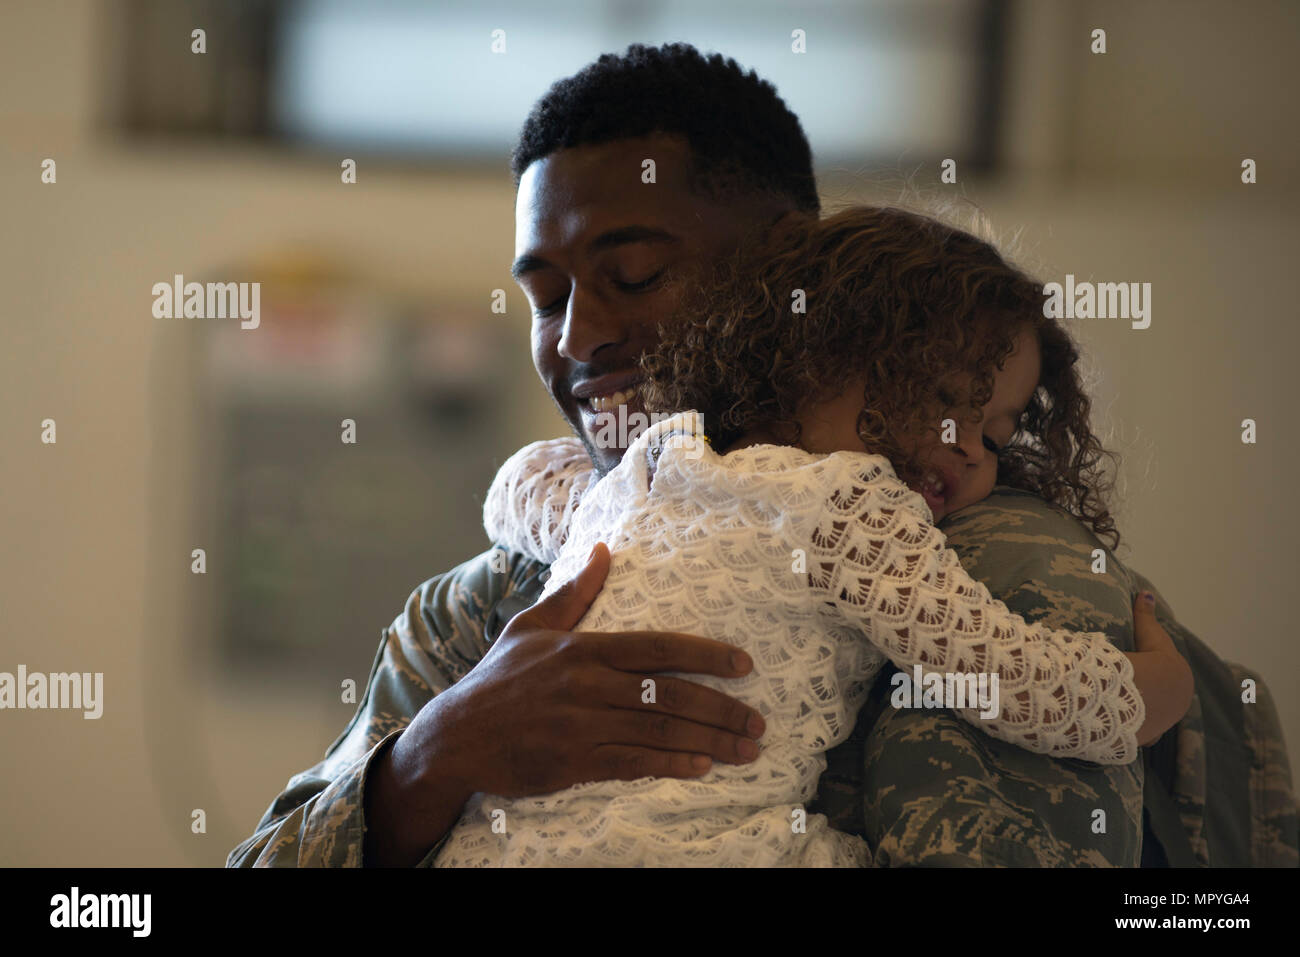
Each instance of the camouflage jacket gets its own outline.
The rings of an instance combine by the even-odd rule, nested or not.
[[[983,734],[948,711],[894,709],[889,706],[889,666],[880,676],[850,738],[827,753],[828,766],[810,810],[826,814],[835,827],[865,837],[879,866],[1138,866],[1142,864],[1297,866],[1297,804],[1275,706],[1260,676],[1220,659],[1177,622],[1157,590],[1157,617],[1194,668],[1197,694],[1185,719],[1129,766],[1109,766],[1041,756]],[[363,792],[370,763],[428,701],[473,669],[512,616],[532,604],[544,585],[546,566],[493,549],[419,586],[382,637],[358,711],[320,763],[292,777],[264,814],[255,832],[228,855],[227,866],[361,866],[365,826]],[[1024,492],[999,487],[989,499],[951,515],[940,524],[966,569],[1023,618],[1055,628],[1105,632],[1118,647],[1132,651],[1132,598],[1140,589],[1156,590],[1144,577],[1127,569],[1070,515]],[[1256,700],[1242,704],[1242,681],[1255,682]],[[419,866],[430,866],[440,846],[432,847]]]

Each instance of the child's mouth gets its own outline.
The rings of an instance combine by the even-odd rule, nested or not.
[[[920,481],[918,490],[929,506],[932,512],[938,515],[945,505],[948,489],[945,479],[938,473],[931,471],[925,474]]]

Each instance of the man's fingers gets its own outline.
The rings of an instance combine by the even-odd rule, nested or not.
[[[538,627],[563,631],[573,628],[583,616],[603,586],[610,564],[609,548],[600,542],[593,549],[586,565],[577,576],[559,587],[555,592],[522,613],[529,616],[530,623]]]
[[[662,751],[709,755],[714,759],[733,764],[749,763],[758,756],[759,748],[751,738],[706,726],[662,712],[615,710],[611,711],[602,725],[600,733],[605,744],[620,744]]]
[[[694,755],[683,752],[669,752],[623,745],[600,745],[592,751],[593,771],[599,775],[598,780],[634,780],[645,777],[663,777],[684,778],[697,777],[707,772],[712,764],[707,755]]]
[[[752,671],[752,660],[746,653],[723,642],[698,636],[669,632],[646,631],[614,633],[580,633],[590,638],[597,660],[614,669],[635,672],[651,672],[670,671],[714,675],[720,677],[739,677]]]
[[[659,715],[673,715],[699,725],[756,738],[766,731],[765,721],[757,710],[724,693],[684,679],[660,675],[617,674],[604,690],[601,702],[615,708],[646,712]],[[652,681],[653,685],[647,688],[646,681]]]

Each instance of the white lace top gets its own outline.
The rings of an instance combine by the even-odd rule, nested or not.
[[[758,760],[737,766],[718,762],[701,778],[587,782],[553,794],[517,799],[474,794],[435,860],[435,866],[687,866],[864,865],[871,859],[865,841],[830,828],[823,815],[807,815],[802,805],[814,797],[828,750],[849,736],[872,679],[888,658],[910,675],[919,663],[926,673],[998,673],[998,717],[981,719],[978,707],[953,709],[986,733],[1033,751],[1115,765],[1133,761],[1145,712],[1129,660],[1101,634],[1058,631],[1027,624],[962,569],[923,498],[900,482],[887,458],[850,451],[818,457],[793,447],[758,445],[720,456],[703,442],[699,415],[684,412],[653,425],[632,444],[618,467],[596,482],[584,447],[574,438],[527,445],[501,468],[485,503],[485,525],[494,542],[553,564],[544,596],[578,573],[596,542],[606,542],[613,560],[605,585],[576,630],[666,630],[706,636],[743,648],[755,661],[751,674],[739,679],[681,675],[748,703],[767,720]]]

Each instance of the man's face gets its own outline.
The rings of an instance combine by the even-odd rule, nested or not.
[[[624,423],[645,410],[638,392],[640,356],[655,345],[657,323],[673,315],[684,280],[739,246],[748,230],[769,210],[717,203],[690,191],[687,182],[689,147],[676,136],[655,135],[563,150],[531,164],[521,177],[516,206],[516,257],[512,271],[532,307],[532,353],[539,375],[602,474],[616,466],[635,435],[611,426],[622,414]],[[655,183],[642,183],[644,160],[655,160]]]

